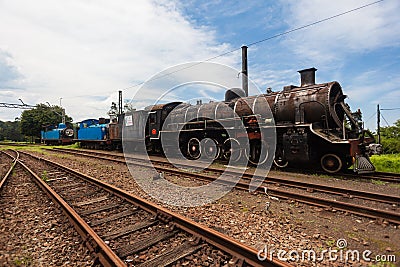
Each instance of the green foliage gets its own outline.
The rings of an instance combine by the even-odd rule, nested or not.
[[[61,114],[63,113],[62,108],[58,106],[54,106],[50,107],[44,104],[39,104],[33,109],[24,111],[21,116],[21,132],[26,135],[31,136],[40,137],[40,131],[42,130],[42,126],[51,125],[56,125],[61,122],[62,118]],[[72,122],[72,118],[66,115],[66,122]]]
[[[66,145],[62,146],[62,148],[71,149],[79,149],[80,147],[78,142],[75,143],[70,145]]]
[[[377,171],[388,172],[400,173],[400,154],[385,154],[383,155],[375,155],[371,156],[371,161],[376,168]]]
[[[336,244],[336,240],[332,239],[328,239],[330,240],[326,240],[325,242],[328,247],[332,247]]]
[[[7,122],[0,121],[0,141],[7,140],[9,140],[19,142],[24,141],[24,136],[21,134],[20,129],[20,121],[17,120],[13,122],[9,121],[5,121]]]
[[[15,259],[14,258],[14,262],[13,262],[15,266],[32,266],[33,260],[31,256],[30,255],[26,256],[24,255],[22,256]]]
[[[396,266],[395,263],[387,262],[379,261],[381,262],[377,262],[376,264],[369,265],[372,267],[394,267]]]
[[[380,180],[371,180],[372,183],[376,185],[385,185],[386,183]]]
[[[45,169],[42,173],[41,177],[44,182],[47,182],[48,181],[48,177],[47,172]]]
[[[400,120],[397,120],[393,126],[383,127],[381,129],[381,142],[383,149],[384,154],[400,153]]]

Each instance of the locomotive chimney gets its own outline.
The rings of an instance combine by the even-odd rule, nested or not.
[[[317,70],[317,69],[313,67],[314,68],[305,69],[298,71],[300,73],[301,79],[301,87],[310,85],[314,85],[315,83],[315,73]]]
[[[248,72],[247,55],[247,49],[248,47],[244,45],[244,46],[240,47],[242,48],[242,88],[245,93],[246,98],[248,95]]]

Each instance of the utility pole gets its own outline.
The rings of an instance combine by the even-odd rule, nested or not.
[[[378,144],[382,143],[381,142],[380,129],[380,108],[378,103],[377,108],[377,128]]]

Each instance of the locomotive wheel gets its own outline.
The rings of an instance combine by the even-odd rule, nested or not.
[[[249,152],[248,154],[246,150],[246,156],[249,162],[255,165],[261,165],[265,163],[267,161],[268,157],[268,144],[263,140],[255,140],[251,142],[250,143],[250,154]]]
[[[289,163],[285,158],[284,154],[284,150],[281,148],[277,148],[277,149],[274,160],[274,164],[279,168],[285,168],[287,167]]]
[[[233,138],[229,138],[224,141],[223,148],[223,155],[226,160],[231,160],[234,162],[238,161],[240,159],[241,155],[240,143],[237,139]]]
[[[201,153],[206,157],[210,159],[215,159],[219,157],[220,153],[220,148],[219,148],[216,140],[208,138],[201,140]]]
[[[188,155],[191,159],[198,159],[201,155],[201,147],[199,139],[195,138],[191,138],[188,143],[187,147],[187,151]]]
[[[274,161],[274,163],[277,167],[282,168],[286,168],[288,166],[289,162],[286,160],[280,157],[279,158],[275,158]]]
[[[340,157],[335,154],[325,154],[321,159],[321,166],[323,170],[329,173],[335,173],[341,170],[343,165],[342,160]]]

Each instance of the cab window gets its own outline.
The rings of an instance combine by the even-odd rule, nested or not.
[[[149,120],[150,124],[156,124],[156,113],[150,113],[149,116]]]

